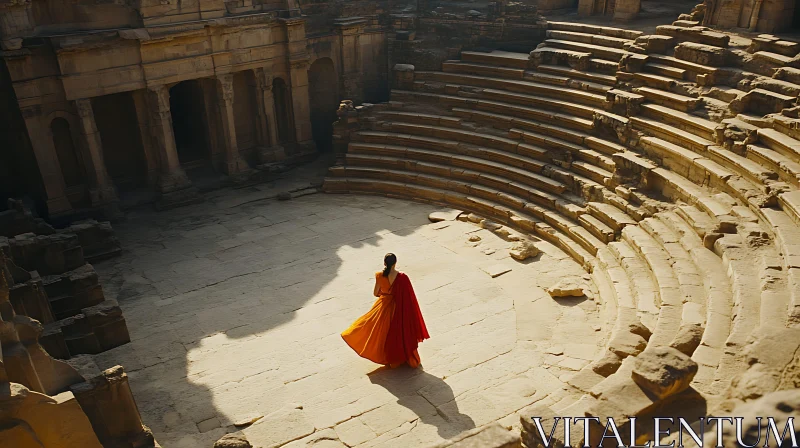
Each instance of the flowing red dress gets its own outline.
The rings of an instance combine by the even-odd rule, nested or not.
[[[376,363],[393,366],[407,363],[412,367],[416,367],[421,363],[417,350],[418,344],[429,336],[418,302],[409,278],[403,273],[399,273],[392,284],[380,271],[375,277],[380,287],[380,295],[369,311],[358,319],[346,330],[341,335],[345,342],[359,355]]]

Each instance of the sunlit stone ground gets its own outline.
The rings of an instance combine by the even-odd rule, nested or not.
[[[519,420],[514,413],[540,400],[557,400],[564,396],[562,383],[597,354],[603,342],[595,303],[584,299],[553,301],[544,290],[562,277],[586,275],[578,265],[550,244],[538,243],[545,253],[522,264],[508,257],[510,242],[469,223],[430,224],[426,217],[436,207],[375,197],[315,194],[284,202],[248,199],[246,192],[232,191],[197,206],[160,213],[139,211],[115,227],[126,251],[122,257],[98,264],[107,295],[120,301],[132,335],[132,343],[95,357],[101,368],[123,364],[144,420],[165,448],[209,447],[238,421],[264,416],[245,431],[255,446],[328,447],[358,446],[405,447],[425,446],[497,419],[510,426]],[[380,269],[384,253],[391,251],[399,256],[398,268],[410,275],[432,338],[421,345],[422,368],[388,370],[360,358],[341,340],[339,333],[372,305],[373,273]],[[486,273],[500,265],[512,270],[494,279]],[[468,242],[471,235],[481,236],[480,242]]]

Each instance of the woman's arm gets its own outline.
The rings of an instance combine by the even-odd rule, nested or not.
[[[375,282],[375,284],[373,294],[375,297],[379,297],[380,295],[380,286],[379,279],[376,275]]]

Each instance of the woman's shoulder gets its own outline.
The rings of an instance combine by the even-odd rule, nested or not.
[[[378,278],[382,277],[383,276],[383,272],[382,271],[379,271],[375,272],[375,277]]]

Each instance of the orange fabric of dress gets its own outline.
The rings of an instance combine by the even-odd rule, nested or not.
[[[358,355],[378,364],[390,365],[386,351],[386,343],[396,306],[395,299],[392,293],[392,285],[387,277],[383,276],[382,272],[377,272],[375,276],[379,286],[379,296],[369,311],[358,319],[345,331],[341,335],[344,340]],[[420,358],[417,350],[414,350],[406,361],[411,367],[417,367],[420,363]]]
[[[394,299],[391,293],[391,285],[388,278],[383,276],[381,271],[374,274],[380,287],[380,295],[369,311],[358,319],[345,331],[341,335],[345,341],[357,354],[378,364],[387,364],[386,355],[384,348],[387,336],[391,323],[395,307]]]

